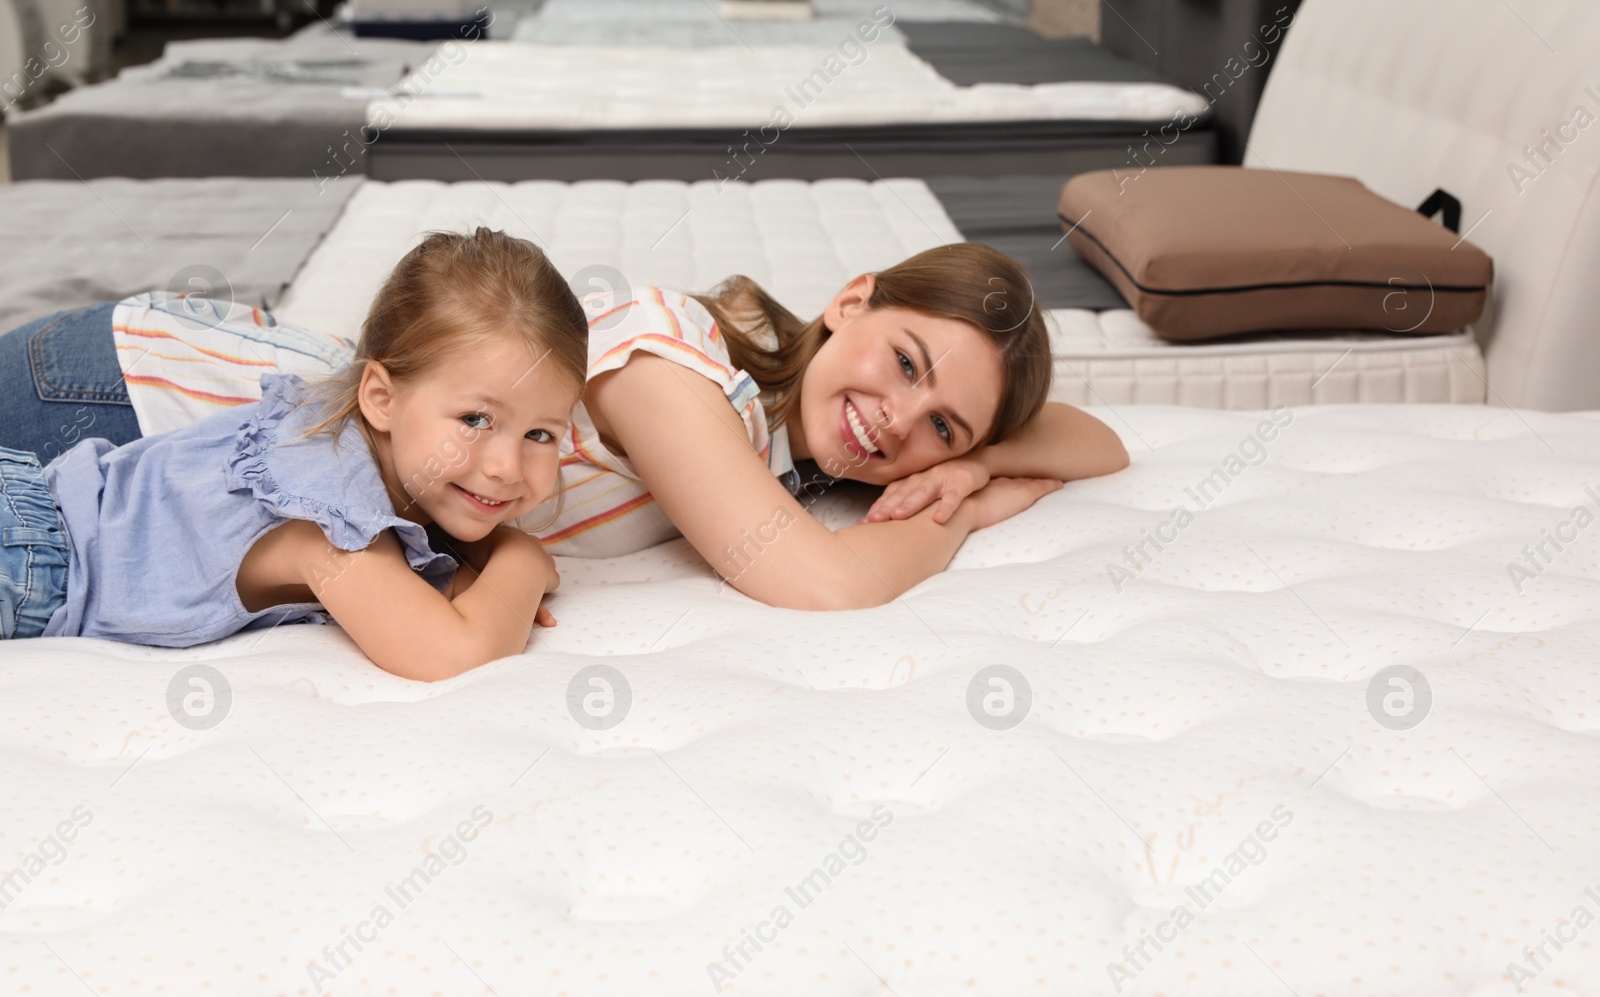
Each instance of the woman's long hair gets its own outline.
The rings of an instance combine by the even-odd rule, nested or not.
[[[1002,389],[993,426],[981,445],[996,444],[1016,432],[1044,407],[1051,387],[1052,361],[1047,329],[1024,268],[1009,257],[981,243],[956,243],[927,250],[876,274],[868,309],[893,307],[965,322],[977,328],[999,353],[1002,370]],[[804,323],[748,277],[740,275],[729,278],[708,294],[694,296],[716,320],[735,367],[744,369],[773,400],[766,410],[773,426],[782,425],[798,408],[799,388],[805,369],[830,332],[822,316]]]

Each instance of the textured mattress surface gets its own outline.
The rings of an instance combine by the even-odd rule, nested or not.
[[[534,16],[538,20],[603,26],[607,29],[620,22],[649,23],[701,23],[721,17],[716,4],[701,3],[696,0],[545,0]],[[874,10],[888,6],[897,20],[934,21],[996,21],[1000,16],[994,11],[971,0],[898,0],[892,4],[885,0],[813,0],[814,20],[845,18],[854,21],[871,16]],[[735,27],[761,22],[733,20]]]
[[[368,121],[374,128],[575,130],[725,126],[766,130],[760,141],[775,143],[786,129],[838,125],[957,123],[999,121],[1168,121],[1179,112],[1199,117],[1207,108],[1203,97],[1166,84],[1073,82],[1030,85],[991,83],[957,87],[901,44],[852,45],[848,53],[826,46],[788,46],[754,50],[745,46],[704,49],[657,47],[576,47],[487,41],[473,44],[468,57],[438,73],[420,70],[405,82],[403,97],[374,99],[368,106]]]
[[[460,183],[365,181],[288,289],[276,313],[286,320],[354,338],[382,278],[429,229],[467,230],[477,225],[502,228],[540,244],[580,291],[630,284],[707,290],[734,273],[750,275],[798,315],[813,316],[855,275],[882,269],[924,249],[963,239],[933,192],[920,180],[763,181],[752,184],[705,181]],[[1055,397],[1078,405],[1179,404],[1211,408],[1255,408],[1315,402],[1483,402],[1482,355],[1470,334],[1426,338],[1369,335],[1262,337],[1208,346],[1167,344],[1125,309],[1107,312],[1054,309]]]
[[[386,677],[336,628],[286,627],[176,654],[73,638],[0,644],[1,981],[8,995],[311,994],[829,995],[1400,995],[1594,994],[1600,956],[1574,911],[1600,909],[1600,746],[1593,648],[1600,639],[1600,413],[1557,415],[1469,406],[1321,407],[1266,414],[1134,406],[1095,411],[1122,434],[1134,463],[1118,475],[1072,483],[1021,516],[970,537],[947,571],[878,610],[821,615],[769,609],[721,588],[682,541],[611,561],[563,561],[555,630],[539,632],[528,652],[431,687]],[[865,502],[828,497],[818,512],[840,525]]]
[[[835,46],[851,36],[858,24],[873,17],[873,10],[887,8],[897,21],[963,25],[999,21],[996,12],[966,0],[904,0],[891,4],[861,0],[821,0],[813,5],[817,16],[805,21],[763,21],[724,18],[715,4],[664,2],[660,0],[547,0],[534,15],[519,19],[511,38],[519,42],[561,45],[630,45],[692,47],[811,45]],[[904,41],[900,32],[892,25],[880,34],[878,41]]]
[[[819,17],[805,21],[728,21],[708,8],[701,8],[701,17],[657,21],[627,20],[603,23],[563,18],[527,17],[518,22],[511,36],[514,42],[550,45],[656,46],[690,48],[715,48],[746,45],[758,48],[778,46],[834,46],[852,37],[859,20],[835,17]],[[874,44],[904,44],[903,34],[892,25],[882,30]]]

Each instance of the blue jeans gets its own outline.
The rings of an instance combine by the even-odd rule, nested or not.
[[[0,447],[0,639],[40,637],[54,611],[65,602],[70,549],[60,516],[35,454]]]
[[[34,453],[46,464],[84,438],[101,437],[120,445],[139,439],[141,434],[125,386],[112,331],[113,304],[109,303],[59,312],[0,336],[0,445]]]

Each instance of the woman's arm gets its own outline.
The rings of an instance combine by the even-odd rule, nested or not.
[[[981,447],[889,484],[869,510],[862,522],[881,522],[906,518],[932,506],[935,522],[947,521],[969,496],[984,488],[994,476],[1007,475],[1063,481],[1102,475],[1126,468],[1130,460],[1118,436],[1100,420],[1064,403],[1047,403],[1038,416],[1010,439],[995,446]]]
[[[409,567],[398,539],[386,529],[366,549],[357,553],[331,552],[325,536],[316,524],[296,519],[275,529],[253,547],[240,569],[241,579],[250,571],[253,585],[305,584],[370,659],[383,669],[404,678],[431,681],[452,677],[492,660],[524,651],[541,598],[558,584],[552,561],[535,538],[509,528],[492,533],[493,547],[475,581],[448,599]]]
[[[981,461],[992,476],[1047,477],[1062,481],[1099,476],[1120,470],[1130,465],[1129,455],[1117,434],[1103,422],[1078,408],[1064,403],[1050,402],[1016,434],[1004,442],[974,450],[970,456]]]
[[[716,571],[742,592],[769,605],[813,610],[862,608],[884,604],[945,567],[969,532],[1030,503],[1048,488],[1008,482],[985,503],[975,502],[967,513],[941,525],[926,514],[891,523],[861,525],[830,533],[779,484],[750,445],[741,421],[716,383],[658,357],[637,354],[621,369],[596,377],[586,388],[585,403],[599,428],[615,438],[666,515]]]

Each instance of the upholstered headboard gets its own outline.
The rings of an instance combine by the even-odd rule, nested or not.
[[[1436,188],[1444,188],[1463,202],[1461,230],[1495,259],[1496,281],[1491,306],[1476,328],[1488,365],[1487,403],[1550,410],[1600,410],[1600,60],[1600,2],[1582,0],[1304,0],[1278,56],[1250,133],[1245,165],[1356,176],[1376,192],[1402,204],[1417,205]]]

